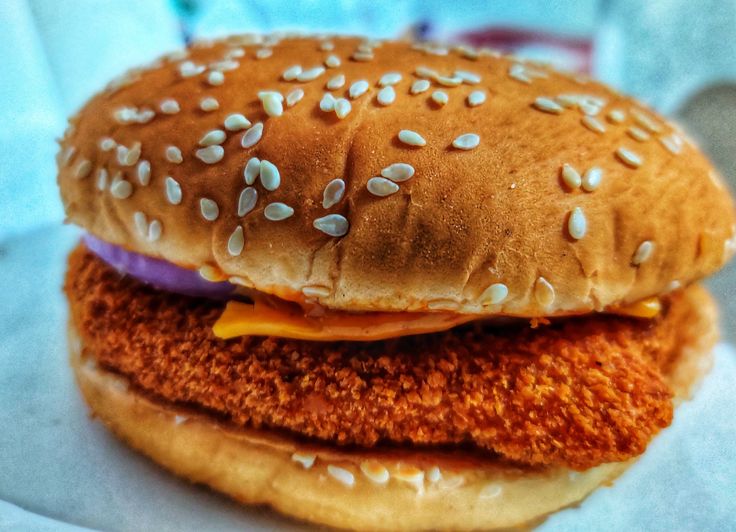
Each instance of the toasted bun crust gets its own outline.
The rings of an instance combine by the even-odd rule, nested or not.
[[[437,452],[427,450],[377,451],[352,451],[304,443],[268,431],[232,429],[203,415],[142,396],[129,388],[125,380],[96,366],[70,326],[71,359],[80,388],[92,411],[122,439],[176,474],[207,485],[247,504],[267,504],[292,517],[341,528],[375,530],[408,530],[445,529],[462,530],[506,528],[531,523],[556,510],[578,502],[599,486],[607,483],[623,472],[633,461],[605,464],[579,473],[564,469],[524,469],[461,453]],[[705,290],[694,288],[687,293],[701,313],[688,326],[688,339],[670,372],[670,382],[678,402],[688,397],[693,388],[710,367],[710,350],[716,338],[715,306]],[[360,467],[372,463],[375,479],[388,474],[387,483],[375,483]]]
[[[190,268],[204,268],[244,285],[297,301],[305,294],[332,308],[355,310],[453,310],[458,312],[536,316],[596,310],[658,294],[673,285],[689,283],[719,268],[733,252],[734,214],[731,199],[705,157],[670,124],[632,100],[600,84],[486,52],[415,47],[405,42],[364,43],[354,38],[332,38],[333,50],[316,38],[262,39],[243,36],[202,44],[125,75],[95,97],[74,117],[61,143],[59,183],[68,219],[106,241]],[[256,180],[257,204],[248,214],[237,213],[246,164],[253,156],[273,163],[280,173],[280,186],[271,192]],[[368,180],[393,163],[409,163],[416,172],[392,194],[381,198],[368,190]],[[342,73],[347,82],[330,93],[349,102],[352,110],[343,118],[319,108],[328,81]],[[196,156],[205,133],[218,129],[226,134],[223,159],[208,164]],[[240,139],[257,137],[255,130],[229,131],[224,124],[232,113],[243,113],[252,124],[263,123],[262,139],[244,149]],[[343,215],[350,225],[346,235],[335,238],[314,227],[312,222],[329,214]],[[308,69],[333,62],[332,55],[341,63],[308,81],[284,81],[284,72],[294,64]],[[284,98],[298,88],[305,96],[278,116],[278,103],[262,104],[258,91],[279,91]],[[322,205],[326,185],[338,177],[346,183],[344,198],[327,209]],[[399,73],[394,102],[386,106],[378,81],[389,72]],[[599,185],[587,180],[579,187],[573,172],[561,174],[566,163],[582,175],[595,166],[603,172]],[[481,143],[471,151],[453,147],[453,140],[466,133],[478,134]],[[294,208],[293,215],[278,222],[265,207],[276,201]],[[410,146],[399,139],[400,130],[414,130],[426,140],[426,147]],[[352,100],[348,89],[359,80],[368,81],[368,92]],[[428,90],[412,95],[411,86],[423,76],[434,77]],[[478,75],[454,87],[457,69]],[[469,95],[482,90],[487,101],[471,107]],[[624,147],[642,160],[638,167],[619,152]],[[440,106],[431,95],[441,89],[450,99]],[[216,98],[217,110],[203,104],[205,97]],[[216,147],[202,157],[220,157]],[[420,67],[434,69],[440,77],[424,72]]]

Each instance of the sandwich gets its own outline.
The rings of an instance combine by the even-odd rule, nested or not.
[[[114,79],[74,115],[60,143],[58,182],[68,222],[85,231],[69,258],[64,288],[68,299],[70,359],[80,390],[94,415],[129,445],[176,474],[248,504],[268,505],[287,515],[316,524],[349,529],[396,530],[505,528],[533,524],[614,480],[642,454],[707,371],[717,330],[715,302],[698,281],[722,267],[736,249],[733,202],[720,176],[690,139],[677,127],[642,104],[595,81],[482,48],[337,37],[240,35],[191,45]]]

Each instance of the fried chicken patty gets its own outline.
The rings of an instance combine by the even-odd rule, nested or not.
[[[427,445],[468,445],[494,456],[529,465],[560,465],[582,470],[601,463],[623,460],[642,453],[653,435],[672,421],[672,394],[665,381],[666,368],[679,351],[678,325],[689,319],[692,311],[683,297],[675,295],[666,300],[663,313],[653,321],[610,315],[594,315],[556,320],[549,325],[533,328],[527,323],[499,327],[477,322],[445,332],[373,342],[314,342],[268,337],[241,337],[224,341],[213,336],[212,327],[225,303],[161,292],[118,273],[80,245],[70,256],[65,288],[70,302],[71,317],[80,334],[87,356],[94,356],[102,367],[127,377],[134,387],[159,399],[199,409],[240,426],[277,429],[341,445],[374,446],[379,443]]]

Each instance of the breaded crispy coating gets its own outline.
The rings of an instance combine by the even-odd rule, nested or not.
[[[80,333],[85,349],[105,368],[126,376],[135,387],[157,398],[206,411],[240,426],[282,429],[300,435],[342,445],[374,446],[378,444],[469,445],[494,456],[529,465],[559,465],[581,470],[606,462],[625,460],[643,452],[653,435],[671,422],[673,407],[663,373],[678,347],[677,329],[690,312],[683,298],[672,295],[660,317],[649,321],[610,315],[594,315],[554,320],[551,324],[532,328],[525,322],[501,326],[476,323],[444,332],[376,342],[314,342],[266,337],[243,337],[221,341],[211,331],[225,304],[160,292],[118,273],[80,246],[71,256],[65,287],[71,306],[71,316]]]

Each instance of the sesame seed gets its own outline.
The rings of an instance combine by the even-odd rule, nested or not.
[[[601,111],[601,106],[597,104],[587,101],[582,101],[578,106],[581,111],[584,115],[591,116],[596,115]]]
[[[219,86],[223,84],[225,80],[225,75],[220,71],[216,70],[210,72],[207,77],[207,81],[210,85],[215,86]]]
[[[302,294],[309,298],[314,298],[327,297],[332,293],[328,287],[317,285],[313,285],[311,286],[304,286],[301,290]]]
[[[481,82],[481,76],[475,73],[463,70],[456,70],[453,75],[453,77],[458,78],[463,82],[470,85],[474,85]]]
[[[189,51],[185,49],[180,49],[169,53],[164,56],[167,60],[172,62],[184,59],[188,57]]]
[[[622,123],[626,118],[626,114],[622,110],[618,109],[613,109],[607,114],[607,118],[610,122],[615,123]]]
[[[361,62],[366,62],[370,61],[375,57],[371,51],[364,50],[366,51],[360,51],[360,50],[353,53],[351,57],[354,61]]]
[[[335,107],[335,103],[336,101],[333,95],[329,93],[325,93],[319,104],[320,108],[323,112],[330,112],[334,111]]]
[[[225,128],[229,131],[239,131],[247,128],[251,126],[251,122],[242,114],[238,113],[234,113],[229,115],[225,118],[224,123]]]
[[[394,182],[382,177],[371,177],[367,183],[367,189],[372,194],[380,197],[384,197],[393,194],[399,190],[399,186]]]
[[[264,210],[264,214],[265,218],[271,221],[280,221],[286,219],[290,217],[294,214],[294,209],[286,204],[279,202],[274,202],[267,205]]]
[[[682,138],[675,134],[673,134],[667,137],[661,137],[658,139],[659,141],[665,149],[674,155],[681,153],[683,143]]]
[[[335,90],[340,88],[344,86],[346,79],[344,74],[338,74],[330,79],[326,84],[326,88],[330,90]]]
[[[394,88],[391,86],[386,86],[379,91],[377,95],[377,99],[380,104],[386,106],[391,105],[395,101],[396,95]]]
[[[200,207],[201,213],[204,218],[209,221],[213,221],[217,219],[219,215],[219,210],[218,206],[216,202],[210,199],[206,198],[200,198]]]
[[[399,463],[398,467],[394,472],[393,476],[397,479],[414,485],[416,487],[422,486],[423,484],[425,472],[415,466]]]
[[[195,76],[205,71],[205,66],[196,64],[191,61],[185,61],[179,64],[179,72],[182,77],[186,78]]]
[[[424,66],[416,67],[415,74],[416,76],[422,78],[435,79],[439,77],[439,73],[435,70]]]
[[[455,87],[461,84],[463,80],[461,78],[453,76],[439,76],[435,79],[438,84],[443,86],[450,87]]]
[[[402,80],[402,75],[397,72],[388,72],[382,76],[378,82],[379,86],[384,87],[394,85],[398,83]]]
[[[287,107],[292,107],[301,100],[304,96],[304,90],[300,88],[297,88],[288,93],[286,100]]]
[[[283,105],[282,103],[284,99],[280,93],[275,91],[260,91],[258,96],[262,103],[264,110],[268,116],[275,117],[280,117],[283,113]]]
[[[537,97],[532,105],[536,109],[546,113],[555,114],[559,114],[563,111],[563,107],[552,99],[545,97]]]
[[[183,157],[181,151],[178,147],[174,146],[167,146],[165,150],[165,156],[166,160],[170,162],[175,164],[179,164],[183,161]]]
[[[360,468],[362,472],[368,479],[377,484],[381,485],[385,484],[389,481],[390,475],[386,467],[374,460],[369,460],[361,463]]]
[[[73,172],[74,179],[82,179],[88,176],[92,169],[92,162],[86,159],[83,159],[77,163]]]
[[[132,166],[136,164],[141,154],[141,142],[135,142],[131,148],[128,148],[123,145],[118,145],[116,152],[118,163],[122,166]]]
[[[634,266],[638,266],[646,262],[650,259],[652,254],[654,250],[654,243],[648,240],[645,240],[638,246],[633,256],[631,261]]]
[[[273,191],[279,188],[281,182],[279,170],[274,164],[266,160],[260,160],[260,180],[264,188],[269,191]]]
[[[469,107],[476,107],[482,104],[486,101],[486,93],[483,91],[477,90],[479,91],[473,91],[468,95],[467,100]]]
[[[237,213],[239,217],[243,217],[254,209],[256,205],[258,197],[258,193],[255,188],[250,186],[243,189],[239,197]]]
[[[598,188],[602,179],[603,172],[600,168],[596,167],[592,167],[586,171],[582,179],[582,188],[587,192],[592,192]]]
[[[580,187],[582,181],[581,177],[579,173],[574,167],[569,164],[565,163],[561,169],[561,176],[562,180],[567,187],[571,189],[576,189]]]
[[[606,129],[605,125],[601,121],[594,117],[589,115],[585,115],[587,116],[582,117],[581,122],[585,127],[594,132],[599,133],[605,133]]]
[[[76,152],[76,148],[70,145],[69,147],[62,149],[57,156],[58,157],[57,161],[60,166],[67,166],[71,161]]]
[[[338,118],[342,119],[346,117],[350,112],[352,107],[349,101],[345,98],[341,98],[335,101],[335,112]]]
[[[442,478],[442,474],[440,468],[437,466],[433,466],[427,470],[427,480],[432,483],[439,482]]]
[[[298,76],[302,73],[302,67],[299,65],[293,65],[285,70],[282,75],[282,78],[286,81],[291,81],[296,80]]]
[[[255,53],[257,59],[265,59],[272,56],[273,52],[274,51],[270,48],[262,48],[258,50],[257,49],[256,55]]]
[[[324,60],[325,65],[329,68],[336,68],[340,66],[341,62],[339,58],[335,55],[330,55]]]
[[[312,81],[320,76],[325,73],[325,68],[320,65],[301,72],[296,77],[297,81],[301,82],[305,82]]]
[[[384,177],[396,182],[401,182],[406,181],[414,175],[415,169],[410,164],[404,163],[394,163],[382,169],[381,174]]]
[[[106,152],[110,151],[115,148],[117,144],[112,138],[108,137],[103,137],[99,142],[99,146],[102,151]]]
[[[429,89],[431,85],[429,81],[425,79],[421,79],[413,82],[410,91],[411,94],[419,94]]]
[[[546,307],[550,306],[554,302],[555,296],[555,292],[553,287],[545,278],[540,276],[536,280],[534,288],[534,295],[535,299],[541,306]]]
[[[513,79],[520,82],[527,84],[531,84],[532,78],[527,71],[525,66],[519,63],[515,63],[509,68],[508,75]]]
[[[159,106],[160,111],[165,114],[175,114],[180,111],[180,107],[177,101],[169,98],[162,101]]]
[[[244,248],[244,235],[242,226],[237,226],[233,232],[229,237],[227,246],[228,252],[231,256],[239,256],[242,252]]]
[[[399,140],[404,143],[413,146],[417,146],[421,147],[426,145],[426,141],[421,135],[414,131],[410,130],[401,130],[398,135]]]
[[[442,106],[446,105],[449,100],[448,94],[443,91],[438,91],[432,92],[431,98],[437,105]]]
[[[574,240],[580,240],[586,234],[587,226],[587,221],[581,208],[575,207],[571,212],[569,217],[567,226],[569,234]]]
[[[680,281],[676,280],[672,280],[667,286],[666,289],[667,292],[671,292],[677,290],[682,287]]]
[[[313,465],[316,459],[316,455],[309,453],[304,453],[294,452],[291,457],[293,461],[300,463],[304,469],[310,469]]]
[[[244,178],[247,185],[253,185],[260,174],[260,161],[257,157],[253,157],[249,159],[244,169]]]
[[[162,224],[159,220],[153,219],[149,225],[147,238],[149,242],[154,242],[160,239],[162,232]]]
[[[582,100],[580,95],[572,94],[561,94],[554,99],[561,105],[566,108],[572,108],[577,107]]]
[[[223,159],[224,155],[224,147],[217,145],[210,145],[210,146],[196,150],[195,155],[198,159],[207,164],[214,164],[218,162]]]
[[[354,475],[349,471],[343,468],[329,464],[327,468],[328,473],[339,482],[348,487],[352,487],[355,482]]]
[[[655,120],[640,111],[636,109],[632,109],[631,114],[634,119],[636,123],[648,131],[652,133],[657,133],[661,132],[662,128]]]
[[[315,219],[313,223],[313,227],[328,235],[334,237],[341,237],[348,233],[349,227],[349,222],[344,216],[337,214],[330,214],[323,217]]]
[[[209,112],[219,109],[219,102],[213,97],[204,97],[200,102],[199,106],[202,111]]]
[[[651,138],[649,133],[642,129],[636,126],[632,126],[627,129],[627,134],[634,139],[641,142],[645,142]]]
[[[107,188],[108,174],[107,170],[104,168],[100,168],[97,172],[97,177],[96,181],[97,189],[101,191],[105,190]]]
[[[182,200],[182,190],[180,184],[176,180],[169,176],[165,177],[165,191],[167,199],[171,204],[176,205],[180,204]]]
[[[145,160],[141,160],[138,164],[136,171],[138,180],[141,185],[146,186],[149,184],[151,175],[151,166],[149,161]]]
[[[502,494],[503,488],[499,485],[495,483],[489,483],[480,490],[478,497],[481,499],[491,499],[496,498]]]
[[[207,132],[199,141],[199,146],[209,146],[216,145],[220,144],[225,141],[226,137],[226,133],[224,131],[217,129]]]
[[[248,129],[243,135],[241,142],[241,146],[244,148],[249,148],[253,146],[258,143],[261,139],[263,131],[263,125],[260,121]]]
[[[475,148],[479,145],[480,141],[479,135],[471,133],[467,133],[459,136],[454,140],[452,144],[455,148],[463,150],[471,150]]]
[[[350,87],[349,91],[349,95],[351,99],[355,99],[366,93],[370,86],[366,80],[360,80],[353,83]]]
[[[373,53],[373,47],[370,43],[366,42],[362,42],[364,43],[359,44],[356,50],[361,53]]]
[[[225,59],[213,62],[209,64],[209,68],[215,71],[231,71],[236,69],[240,66],[239,62],[233,59]]]
[[[145,213],[140,211],[136,211],[133,216],[134,225],[140,236],[144,238],[147,236],[148,230],[148,222]]]
[[[240,58],[245,56],[245,50],[241,48],[231,48],[231,49],[227,51],[226,56],[228,58]]]
[[[459,305],[456,301],[449,299],[435,299],[427,302],[427,308],[431,310],[451,310],[458,309]]]
[[[504,301],[508,295],[508,287],[502,283],[493,283],[480,295],[480,302],[485,306],[498,304]]]
[[[643,160],[639,155],[632,151],[623,147],[621,147],[616,150],[615,154],[618,159],[623,163],[628,166],[632,168],[638,168],[642,164]]]
[[[127,181],[121,178],[119,174],[116,175],[111,184],[110,189],[112,196],[118,199],[126,199],[132,194],[133,190],[132,185]]]
[[[334,45],[332,42],[328,41],[323,41],[325,42],[320,43],[320,47],[319,47],[321,51],[330,51],[334,50]]]
[[[330,181],[324,190],[322,204],[323,208],[328,209],[340,202],[344,195],[346,186],[344,180],[337,178]]]

